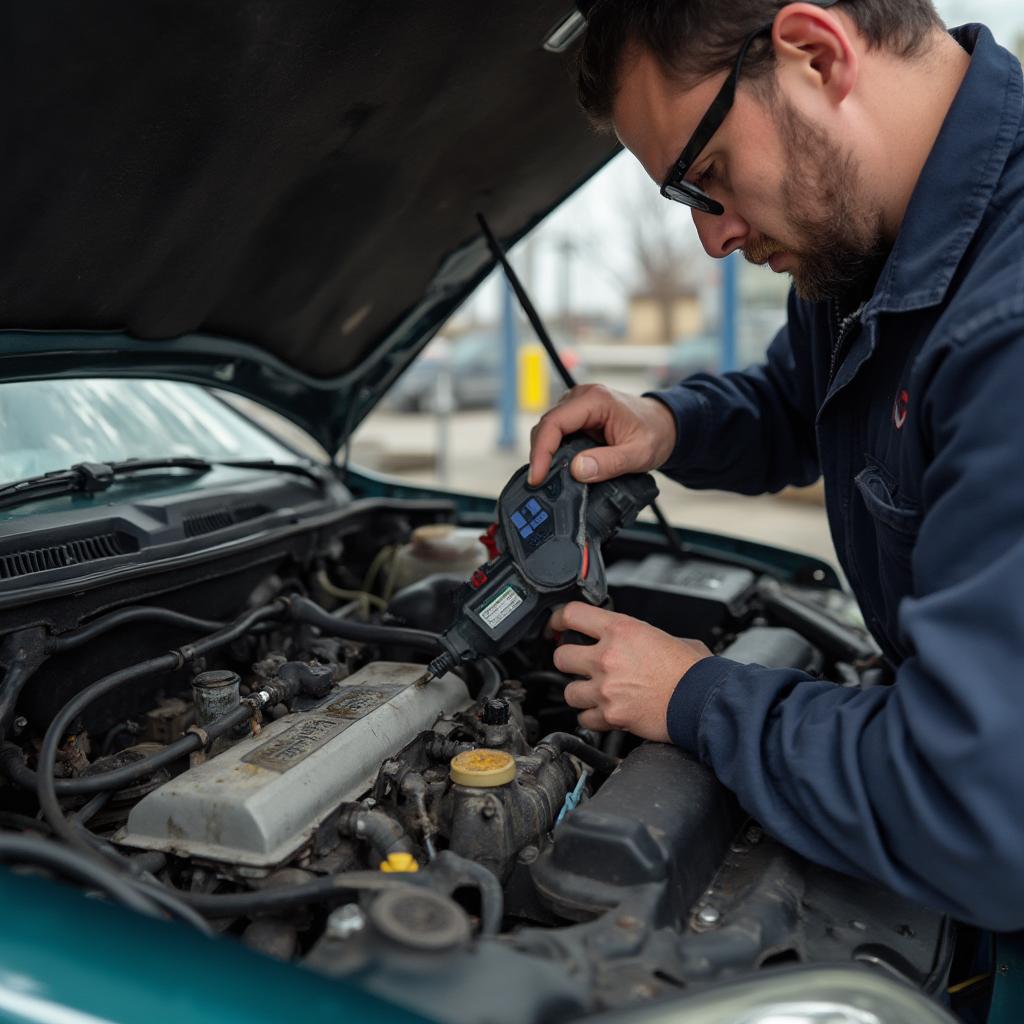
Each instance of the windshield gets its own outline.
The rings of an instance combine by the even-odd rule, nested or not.
[[[200,386],[169,381],[109,379],[11,382],[0,386],[0,437],[4,438],[0,458],[0,482],[7,482],[62,469],[82,461],[98,462],[150,457],[197,456],[208,459],[300,461],[297,456]]]

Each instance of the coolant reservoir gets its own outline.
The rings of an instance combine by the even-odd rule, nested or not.
[[[436,573],[449,573],[469,577],[475,569],[488,560],[487,550],[479,539],[481,531],[476,528],[458,527],[452,524],[433,524],[420,527],[413,531],[410,542],[400,548],[394,559],[392,591],[397,591]]]

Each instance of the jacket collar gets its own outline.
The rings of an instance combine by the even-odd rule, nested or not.
[[[944,299],[954,275],[989,206],[1021,126],[1024,88],[1020,63],[1009,52],[997,44],[989,30],[983,25],[969,25],[950,33],[972,56],[971,64],[914,191],[902,227],[865,312],[866,317],[888,312],[905,312],[934,306]]]

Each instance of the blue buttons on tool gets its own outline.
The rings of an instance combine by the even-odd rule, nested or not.
[[[553,535],[553,523],[550,514],[538,500],[530,498],[510,516],[513,525],[521,538],[524,542],[529,541],[527,547],[530,551],[535,550]]]

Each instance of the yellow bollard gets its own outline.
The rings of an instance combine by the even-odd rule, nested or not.
[[[519,407],[522,412],[531,413],[541,413],[547,410],[550,404],[550,374],[549,357],[539,342],[521,344],[519,352]]]

